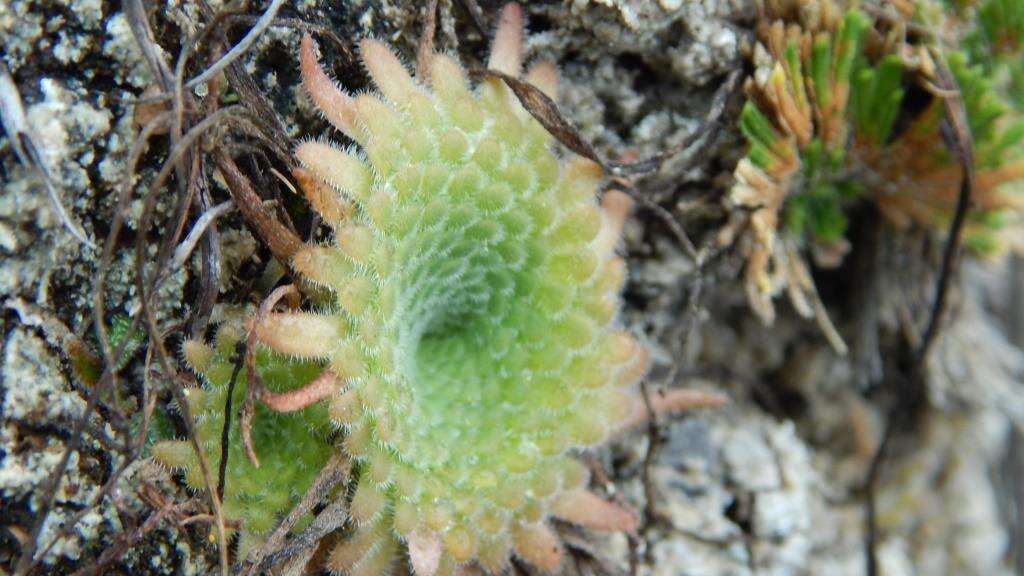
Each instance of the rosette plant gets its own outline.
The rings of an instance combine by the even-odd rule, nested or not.
[[[319,309],[269,313],[251,324],[257,341],[275,353],[324,366],[321,374],[293,396],[326,403],[332,420],[343,430],[341,447],[357,464],[350,504],[351,529],[333,551],[327,565],[338,574],[373,575],[390,573],[405,546],[416,574],[451,573],[471,561],[492,573],[502,572],[513,553],[542,570],[555,571],[561,562],[562,544],[548,521],[553,517],[597,529],[632,530],[635,514],[587,490],[589,472],[573,453],[598,444],[654,412],[722,402],[719,396],[679,390],[642,402],[634,387],[647,369],[648,353],[616,320],[627,267],[615,251],[631,203],[624,193],[609,190],[598,201],[603,169],[591,160],[559,155],[549,134],[528,112],[498,76],[487,76],[474,88],[457,60],[441,52],[422,55],[415,78],[387,46],[369,38],[359,43],[361,59],[378,90],[353,96],[338,87],[320,67],[315,42],[308,36],[301,41],[302,83],[312,103],[353,145],[345,147],[321,139],[298,146],[296,178],[305,196],[334,232],[331,242],[304,246],[291,263],[302,279],[331,294],[330,304]],[[503,8],[488,62],[489,69],[514,78],[521,77],[523,24],[519,5]],[[558,72],[551,63],[532,64],[522,79],[554,99]]]

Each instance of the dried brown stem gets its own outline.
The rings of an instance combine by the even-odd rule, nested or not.
[[[225,400],[224,413],[224,420],[221,433],[220,444],[220,457],[216,490],[219,497],[223,499],[226,479],[226,470],[230,453],[230,444],[229,446],[231,421],[233,413],[233,398],[238,376],[244,360],[244,354],[239,354],[236,346],[236,354],[233,360],[234,366],[229,381]]]
[[[140,317],[145,320],[150,337],[150,349],[154,348],[162,370],[171,382],[171,391],[179,405],[189,438],[195,451],[204,481],[209,488],[208,493],[216,520],[217,540],[221,574],[226,576],[229,570],[225,523],[221,500],[215,489],[214,479],[196,433],[195,426],[176,371],[164,344],[150,301],[165,276],[166,266],[172,246],[176,244],[183,229],[189,205],[196,188],[195,172],[199,166],[193,155],[193,147],[208,129],[229,116],[233,107],[219,110],[204,119],[179,137],[183,125],[184,107],[180,85],[180,73],[182,66],[178,65],[173,95],[175,93],[171,135],[173,145],[171,153],[146,195],[136,237],[135,264],[137,273],[135,281],[142,313],[133,320],[133,327]],[[172,234],[166,235],[159,251],[154,274],[148,283],[146,277],[146,259],[145,240],[157,193],[172,170],[176,172],[179,192],[176,224]],[[186,178],[186,165],[191,166],[193,173]]]
[[[972,143],[965,107],[955,78],[950,71],[947,63],[941,52],[933,50],[937,67],[937,80],[945,106],[946,118],[951,129],[951,138],[947,145],[959,160],[962,170],[960,186],[954,216],[950,223],[935,291],[935,296],[926,328],[914,351],[911,365],[906,376],[896,383],[902,390],[923,390],[924,367],[929,353],[937,338],[946,309],[946,300],[961,248],[963,230],[970,207],[975,177]],[[881,442],[871,462],[866,481],[865,508],[865,539],[864,550],[868,576],[874,576],[880,573],[877,555],[877,515],[876,488],[899,415],[905,408],[904,403],[897,401],[890,408]]]
[[[202,169],[202,159],[194,146],[208,129],[230,116],[237,107],[217,110],[216,83],[211,85],[211,96],[205,100],[205,118],[193,127],[187,113],[192,109],[191,96],[185,93],[182,79],[186,61],[196,42],[185,43],[173,75],[160,54],[147,20],[145,9],[139,0],[126,0],[124,7],[131,29],[163,92],[162,99],[172,99],[172,109],[160,115],[142,129],[131,152],[111,230],[106,242],[93,295],[95,328],[106,365],[91,394],[82,417],[76,422],[67,449],[54,473],[42,489],[44,496],[37,523],[18,563],[17,574],[24,574],[34,569],[43,555],[36,554],[39,530],[53,505],[53,497],[67,468],[70,457],[77,449],[101,398],[108,395],[115,401],[109,415],[123,419],[118,406],[116,365],[111,359],[121,357],[127,341],[112,351],[104,320],[104,282],[122,227],[136,166],[151,136],[171,125],[171,152],[146,195],[136,238],[136,280],[142,313],[134,317],[129,330],[135,330],[144,322],[150,334],[151,345],[147,355],[142,397],[142,427],[135,439],[125,440],[126,460],[111,476],[82,514],[108,495],[126,467],[136,456],[141,448],[156,399],[149,385],[149,363],[154,351],[166,376],[173,381],[177,379],[151,309],[151,299],[166,276],[173,249],[186,226],[190,206],[198,199],[203,209],[211,208]],[[165,233],[152,275],[146,275],[145,240],[156,197],[173,169],[176,176],[177,205],[169,233]],[[216,266],[210,266],[211,256],[215,261],[216,251],[209,234],[211,218],[197,222],[193,235],[184,244],[188,253],[202,237],[204,257],[203,292],[204,309],[211,305],[210,286],[216,287]],[[242,42],[204,74],[211,80],[249,47],[254,39],[267,25],[282,2],[277,0]],[[209,471],[195,436],[194,426],[178,385],[170,386],[185,414],[185,422],[207,484],[211,485]],[[214,492],[211,497],[217,529],[222,573],[227,573],[227,555],[224,520],[218,496]],[[61,529],[65,532],[75,527],[73,521]],[[114,558],[108,553],[103,558]]]
[[[427,10],[422,34],[418,44],[417,55],[417,78],[421,83],[426,83],[429,78],[429,65],[432,60],[431,56],[434,50],[434,41],[438,0],[428,0],[426,10]]]
[[[27,170],[34,171],[42,181],[52,207],[65,229],[81,242],[91,248],[97,248],[82,227],[68,212],[63,204],[61,193],[39,151],[40,147],[36,142],[36,136],[27,120],[19,91],[5,63],[0,60],[0,119],[9,141],[19,161]]]
[[[262,200],[253,189],[248,179],[227,155],[217,154],[216,163],[236,204],[242,213],[246,221],[266,243],[275,257],[285,266],[289,266],[292,257],[302,245],[301,239],[285,226],[268,210],[263,205]]]
[[[343,53],[349,58],[354,60],[354,52],[351,44],[337,35],[330,27],[308,22],[296,18],[276,17],[270,27],[280,27],[296,29],[305,33],[318,35],[328,39]],[[232,24],[237,22],[249,24],[254,24],[258,18],[244,14],[225,14],[224,20]]]
[[[485,37],[489,35],[490,31],[487,23],[483,16],[483,13],[476,0],[460,0],[460,2],[466,10],[469,15],[471,20],[479,33]]]
[[[221,500],[215,489],[214,479],[207,462],[203,448],[199,440],[195,423],[186,398],[183,392],[184,388],[179,382],[178,374],[171,362],[159,331],[153,311],[148,302],[148,298],[144,297],[141,300],[142,316],[146,319],[150,334],[151,349],[155,347],[157,357],[165,374],[172,382],[170,389],[177,403],[191,443],[196,455],[205,484],[210,488],[207,492],[213,508],[217,533],[221,576],[227,576],[229,568],[228,564],[226,530]]]
[[[742,74],[742,68],[735,68],[716,92],[710,109],[701,126],[676,146],[648,158],[626,163],[610,161],[602,158],[580,133],[560,112],[555,102],[540,89],[525,81],[497,70],[487,70],[485,74],[502,80],[513,92],[527,111],[561,143],[577,154],[598,163],[612,176],[633,176],[645,174],[658,170],[666,160],[686,150],[701,140],[709,143],[716,134],[729,97],[736,89]]]
[[[245,561],[245,575],[250,576],[270,567],[270,562],[264,562],[282,549],[285,537],[299,519],[317,505],[341,482],[348,476],[345,458],[339,453],[335,453],[328,461],[308,489],[302,499],[288,514],[260,547],[252,551]]]
[[[146,438],[150,419],[158,398],[153,393],[148,379],[149,355],[147,353],[146,369],[143,384],[143,418],[137,434],[132,445],[127,447],[120,464],[103,485],[89,500],[83,507],[70,517],[57,535],[51,539],[43,549],[36,555],[37,559],[27,568],[26,573],[30,572],[38,565],[39,559],[45,558],[56,543],[67,537],[80,520],[92,511],[100,502],[111,494],[127,469],[140,454]],[[92,395],[98,398],[98,390]],[[63,472],[55,477],[59,478],[63,476]],[[110,414],[118,413],[111,409]],[[93,432],[94,438],[97,433]]]
[[[116,358],[120,358],[128,342],[123,340],[115,351],[111,349],[105,323],[103,286],[106,272],[112,258],[116,238],[122,225],[131,188],[131,176],[149,138],[169,122],[170,114],[164,113],[151,120],[140,132],[130,153],[114,220],[102,253],[96,282],[93,291],[93,320],[102,352],[106,361],[106,366],[96,383],[94,392],[88,396],[86,407],[82,415],[73,427],[69,443],[57,466],[50,475],[46,483],[39,488],[44,497],[37,509],[37,517],[26,546],[15,568],[15,574],[27,574],[35,568],[45,554],[36,554],[39,533],[53,505],[57,488],[67,469],[72,454],[77,450],[81,436],[97,406],[103,390],[117,388]],[[76,524],[69,521],[62,530],[61,535],[68,533]],[[136,331],[140,320],[136,316],[129,330]],[[47,551],[59,539],[59,535],[46,546]]]
[[[161,57],[159,48],[155,41],[155,37],[149,24],[145,9],[141,0],[124,0],[122,5],[127,21],[137,44],[151,70],[165,92],[170,91],[172,84],[172,74],[165,60]]]
[[[276,552],[271,553],[264,557],[261,566],[272,566],[293,557],[317,543],[325,536],[342,527],[348,519],[347,504],[343,499],[337,499],[329,505],[317,516],[306,530],[289,540],[288,544]]]
[[[241,431],[246,454],[253,466],[259,467],[259,461],[251,439],[252,421],[255,409],[255,400],[263,396],[264,388],[262,379],[256,369],[255,364],[255,351],[257,340],[257,327],[281,299],[287,296],[298,297],[298,291],[294,285],[288,284],[277,288],[262,302],[249,328],[246,343],[245,362],[247,374],[247,384],[246,397],[240,420]]]
[[[231,211],[234,207],[233,201],[227,201],[214,206],[208,210],[204,211],[194,224],[193,227],[185,239],[175,250],[171,266],[172,270],[180,268],[186,262],[200,240],[209,228],[213,226],[217,218]]]
[[[246,53],[264,31],[268,28],[285,0],[273,0],[270,5],[251,30],[245,35],[243,39],[205,71],[186,83],[185,87],[190,89],[200,84],[208,82],[238,58]]]

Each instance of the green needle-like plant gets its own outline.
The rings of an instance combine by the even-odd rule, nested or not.
[[[1000,254],[1014,243],[1009,225],[1018,220],[1022,206],[1020,193],[1024,184],[1024,123],[998,95],[982,66],[970,66],[965,52],[951,52],[947,58],[949,68],[958,85],[972,139],[973,156],[976,173],[972,196],[972,209],[965,230],[965,242],[978,253],[985,255]],[[890,140],[887,132],[879,132],[883,137],[878,144],[870,140],[859,142],[855,148],[866,166],[870,167],[883,181],[874,194],[874,200],[889,220],[902,227],[915,223],[928,228],[945,229],[955,209],[961,171],[960,163],[942,141],[942,122],[945,103],[937,97],[902,133]],[[853,119],[858,135],[866,133],[871,124],[870,116]],[[889,93],[890,107],[900,108],[902,92],[893,86]],[[889,114],[883,109],[877,113]]]
[[[849,132],[847,117],[850,100],[851,80],[869,20],[857,9],[838,14],[829,2],[821,2],[820,30],[804,30],[796,26],[787,27],[779,19],[766,28],[764,42],[757,50],[770,52],[771,66],[761,71],[746,85],[750,97],[742,112],[739,126],[749,144],[748,154],[739,163],[735,173],[737,181],[729,197],[734,204],[751,210],[752,241],[747,247],[746,287],[752,308],[767,324],[774,319],[773,297],[785,288],[800,314],[816,317],[837,351],[846,349],[824,312],[795,242],[808,232],[813,241],[840,248],[847,221],[840,204],[856,193],[856,188],[834,177],[844,164]],[[785,222],[793,238],[779,235],[780,224]]]
[[[838,351],[844,348],[823,311],[801,251],[809,245],[821,265],[837,265],[846,247],[847,207],[859,198],[869,197],[889,220],[900,227],[916,226],[945,231],[955,211],[962,167],[943,139],[942,127],[947,101],[937,86],[936,69],[946,65],[957,86],[969,126],[976,172],[970,213],[964,235],[966,243],[980,253],[992,254],[1021,241],[1009,225],[1018,222],[1022,205],[1016,194],[1024,180],[1024,126],[1012,104],[1015,67],[1022,67],[1019,48],[1023,12],[1016,0],[986,0],[977,7],[977,26],[966,34],[964,50],[944,53],[928,45],[909,45],[890,29],[885,40],[862,12],[852,7],[841,16],[832,0],[808,0],[816,9],[793,13],[781,5],[762,9],[765,16],[779,18],[761,26],[756,60],[762,63],[747,87],[749,97],[738,124],[750,147],[735,171],[737,182],[729,196],[735,205],[751,209],[751,240],[748,244],[747,289],[752,308],[768,324],[774,316],[773,297],[785,289],[799,313],[816,317]],[[913,83],[935,92],[924,108],[910,111],[905,95]],[[973,13],[961,5],[958,14]]]

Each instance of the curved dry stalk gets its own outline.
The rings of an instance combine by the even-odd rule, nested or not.
[[[150,69],[163,89],[167,92],[171,87],[171,72],[166,62],[160,55],[156,41],[147,17],[146,11],[141,0],[124,0],[122,6],[132,34]]]
[[[340,483],[348,477],[348,469],[345,465],[346,459],[339,453],[335,452],[324,466],[307,490],[301,501],[292,509],[260,547],[252,551],[245,560],[247,567],[244,573],[250,576],[269,566],[264,560],[270,558],[278,552],[283,546],[286,535],[302,516],[311,510],[318,504]]]
[[[254,570],[276,565],[280,562],[285,561],[301,553],[314,545],[326,536],[342,527],[349,518],[346,503],[342,498],[333,502],[317,515],[308,528],[288,541],[287,545],[276,551],[269,553],[264,557],[262,562],[249,572],[248,576],[254,574]]]
[[[570,122],[561,114],[556,103],[538,87],[494,67],[493,62],[486,74],[501,80],[509,87],[526,110],[556,139],[575,153],[599,164],[610,174],[617,177],[642,175],[656,171],[669,159],[685,151],[701,141],[708,145],[717,136],[729,97],[735,92],[743,75],[743,69],[739,66],[732,70],[714,95],[711,106],[701,125],[677,145],[647,158],[626,162],[615,162],[604,159]]]
[[[177,402],[202,474],[207,486],[214,487],[214,478],[205,457],[203,448],[199,441],[195,426],[195,421],[189,408],[187,399],[183,392],[184,386],[172,385],[171,390]],[[178,381],[178,375],[169,359],[169,354],[164,346],[162,338],[153,336],[159,334],[155,316],[145,297],[140,300],[143,314],[147,321],[150,333],[150,343],[156,347],[158,359],[165,374],[173,381]],[[221,499],[214,489],[207,490],[214,512],[217,535],[220,566],[222,576],[227,576],[229,572],[228,555],[225,521]]]
[[[172,170],[193,144],[207,131],[232,114],[240,110],[238,105],[216,111],[188,131],[174,148],[149,188],[144,204],[136,237],[136,259],[137,272],[136,285],[141,303],[145,303],[152,293],[156,291],[162,281],[161,270],[159,266],[152,285],[147,287],[145,281],[144,239],[155,200],[155,191],[161,188]],[[145,147],[145,142],[157,127],[172,120],[172,112],[167,112],[154,119],[143,131],[143,136],[133,149],[122,185],[117,211],[101,257],[99,276],[93,292],[94,322],[105,357],[109,363],[114,356],[109,356],[109,343],[104,322],[103,290],[106,271],[109,266],[123,222],[124,214],[132,187],[132,176],[135,166]],[[140,317],[135,315],[128,331],[139,329]],[[168,236],[168,242],[176,242],[176,236]]]
[[[243,55],[255,42],[264,31],[268,28],[285,0],[273,0],[267,9],[248,33],[226,54],[202,73],[185,84],[185,88],[191,89],[213,78],[239,57]]]
[[[247,222],[268,246],[273,254],[283,265],[288,266],[292,257],[302,246],[301,239],[264,208],[262,201],[253,189],[248,180],[231,158],[225,154],[219,153],[216,161],[218,170],[223,177],[232,196]]]
[[[105,298],[104,289],[107,271],[112,260],[117,239],[123,226],[125,216],[132,189],[133,177],[138,162],[148,146],[149,138],[167,126],[171,118],[171,113],[167,111],[160,114],[144,126],[137,135],[129,154],[119,187],[119,194],[110,229],[107,236],[97,269],[97,275],[93,288],[92,302],[93,306],[93,321],[102,353],[108,365],[113,363],[114,357],[110,349],[108,336],[105,324]]]
[[[938,66],[938,81],[946,93],[942,95],[946,117],[951,132],[947,146],[960,163],[962,170],[955,211],[949,224],[933,300],[926,327],[918,342],[914,344],[913,355],[906,382],[899,382],[904,386],[913,385],[922,389],[926,361],[939,333],[947,305],[948,292],[955,273],[962,244],[962,238],[975,186],[975,163],[969,126],[960,88],[949,69],[943,53],[936,47],[932,51]],[[890,408],[880,444],[871,461],[866,479],[864,552],[868,576],[875,576],[880,571],[877,553],[877,513],[876,488],[882,467],[895,431],[897,416],[904,405],[895,401]]]
[[[63,226],[78,240],[90,248],[97,248],[81,226],[67,211],[63,204],[60,193],[39,153],[38,146],[35,141],[36,137],[27,120],[20,94],[6,65],[0,60],[0,119],[16,156],[25,168],[35,172],[42,181],[52,206]]]
[[[249,328],[246,343],[246,349],[245,362],[247,374],[247,384],[246,397],[240,420],[241,431],[244,449],[250,461],[255,467],[259,468],[259,461],[254,449],[251,436],[252,422],[255,407],[254,400],[263,396],[264,390],[262,380],[255,368],[255,348],[258,332],[256,328],[282,298],[287,297],[298,298],[298,291],[294,284],[288,284],[277,288],[262,302]]]
[[[229,200],[219,204],[204,212],[195,222],[192,229],[183,242],[179,244],[175,250],[171,266],[172,271],[181,267],[192,253],[207,229],[215,223],[216,219],[235,208],[233,201]]]
[[[78,526],[78,522],[93,510],[105,498],[111,494],[127,469],[140,454],[145,441],[151,416],[156,404],[157,398],[149,384],[148,374],[150,354],[147,354],[143,384],[142,422],[132,443],[124,448],[118,448],[123,457],[121,462],[97,492],[92,495],[87,503],[65,522],[58,532],[39,553],[33,555],[37,558],[27,568],[26,573],[30,573],[58,542],[65,538]],[[6,305],[24,317],[27,311],[18,306],[19,301]],[[58,328],[68,331],[66,327],[61,324]],[[49,323],[44,319],[44,331]],[[98,397],[99,391],[95,390],[93,396]],[[54,477],[59,478],[63,476],[62,472]],[[75,337],[69,331],[67,337]],[[118,414],[113,409],[109,414]]]
[[[223,108],[208,116],[194,126],[186,133],[181,138],[148,188],[153,191],[162,187],[174,168],[190,150],[189,149],[205,132],[214,127],[231,115],[243,111],[244,107],[240,105],[235,105]],[[143,214],[140,218],[140,228],[143,229],[148,222],[148,215],[152,210],[152,202],[148,202],[148,210],[144,207]]]
[[[184,224],[179,222],[175,234],[167,235],[152,280],[147,285],[145,259],[145,238],[149,225],[149,220],[155,204],[156,191],[161,189],[172,169],[177,169],[181,160],[190,152],[193,145],[212,127],[239,110],[238,105],[216,111],[194,126],[178,140],[150,187],[145,199],[135,242],[136,285],[142,315],[134,318],[132,324],[133,329],[142,317],[146,321],[151,344],[155,346],[162,370],[174,382],[178,377],[161,337],[154,313],[150,305],[150,300],[165,277],[166,248],[175,244]],[[180,385],[172,385],[171,389],[179,405],[205,481],[208,486],[214,486],[212,475],[195,432],[195,425]],[[215,490],[208,490],[216,521],[221,572],[226,575],[228,571],[228,560],[225,523],[220,499]],[[179,220],[183,221],[186,211],[180,210]]]
[[[105,280],[123,223],[126,206],[131,194],[135,168],[151,137],[170,123],[176,129],[172,131],[172,151],[150,188],[145,203],[136,244],[137,283],[143,314],[134,317],[129,331],[137,330],[144,317],[153,345],[146,361],[155,350],[166,374],[173,379],[175,373],[157,330],[150,306],[150,300],[168,271],[163,265],[170,259],[170,252],[184,228],[189,206],[199,183],[200,159],[198,155],[192,155],[190,178],[186,178],[181,161],[192,153],[192,146],[205,131],[236,110],[226,109],[213,112],[182,136],[185,105],[180,73],[176,83],[158,51],[144,10],[139,0],[127,0],[125,9],[136,39],[165,92],[171,94],[174,105],[172,110],[161,114],[140,131],[134,144],[122,182],[117,209],[100,261],[99,274],[93,293],[95,328],[106,365],[97,383],[95,393],[90,396],[83,416],[76,424],[69,445],[49,483],[43,489],[46,495],[31,541],[19,559],[17,573],[25,574],[38,566],[37,543],[38,535],[52,505],[54,493],[67,468],[70,455],[76,451],[84,428],[106,389],[116,398],[117,376],[112,358],[119,358],[128,342],[123,342],[112,351],[105,323]],[[175,233],[166,236],[157,263],[156,272],[150,279],[146,279],[143,243],[157,190],[162,187],[172,168],[177,172],[179,187],[184,192],[180,198]],[[217,495],[211,495],[218,530],[222,574],[227,571],[227,552],[223,517]],[[193,248],[219,210],[197,221],[194,232],[180,248],[178,259],[182,261]],[[143,431],[145,431],[156,400],[148,386],[148,371],[143,393]],[[111,477],[98,494],[98,499],[106,496],[123,471],[123,464]],[[127,463],[131,461],[141,446],[141,440],[137,439],[129,443]],[[185,419],[191,438],[195,444],[194,425],[186,409]],[[179,60],[177,70],[183,70],[190,43]],[[209,482],[209,472],[199,451],[200,465]],[[222,68],[230,63],[222,60],[219,64]],[[266,14],[266,21],[272,19],[273,14]],[[253,34],[248,39],[250,44],[256,38]],[[180,390],[172,386],[174,392],[180,395]]]
[[[116,538],[113,545],[105,549],[95,562],[74,572],[71,576],[91,576],[104,573],[103,569],[118,559],[123,554],[138,544],[145,536],[158,527],[165,520],[192,510],[196,505],[196,500],[189,500],[179,504],[165,503],[148,517],[144,523],[137,528],[128,536],[124,531]]]

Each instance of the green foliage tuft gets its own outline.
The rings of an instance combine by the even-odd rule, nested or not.
[[[876,147],[884,146],[890,139],[895,121],[899,115],[905,91],[902,84],[903,66],[900,58],[895,55],[888,55],[872,66],[863,56],[857,59],[851,95],[850,115],[856,136],[869,146]]]
[[[216,482],[221,459],[221,438],[224,425],[228,390],[238,365],[232,397],[232,419],[228,442],[229,448],[222,501],[226,519],[239,522],[241,535],[240,552],[242,556],[296,504],[330,456],[332,431],[325,407],[321,403],[291,414],[275,413],[256,403],[252,440],[260,462],[259,467],[253,466],[244,451],[239,420],[239,412],[245,400],[247,385],[246,371],[235,351],[240,331],[229,325],[219,330],[216,347],[194,342],[186,343],[186,359],[195,364],[197,358],[202,357],[200,376],[204,386],[187,390],[187,397],[207,463]],[[319,364],[286,358],[261,348],[256,354],[255,366],[268,390],[284,391],[298,388],[315,378],[324,369]],[[152,445],[151,452],[157,461],[183,472],[188,486],[196,491],[215,487],[207,487],[189,440],[163,440]]]
[[[944,111],[942,99],[934,98],[924,112],[917,112],[898,135],[893,133],[904,109],[909,74],[898,54],[886,54],[871,60],[860,46],[871,21],[856,9],[848,10],[835,30],[789,36],[772,73],[783,74],[791,102],[779,97],[776,85],[769,82],[758,86],[764,97],[746,102],[738,124],[748,143],[747,159],[774,181],[784,198],[784,223],[789,234],[831,244],[841,239],[847,224],[843,205],[867,191],[879,198],[890,215],[918,220],[940,229],[953,205],[947,190],[957,177],[948,170],[957,166],[940,133]],[[995,198],[995,188],[1019,178],[1021,159],[1024,155],[1024,121],[1004,96],[1017,79],[1012,70],[1021,68],[1020,41],[1024,28],[1024,5],[1014,0],[985,0],[977,10],[977,24],[967,36],[964,50],[949,52],[945,57],[962,96],[973,141],[975,160],[983,186],[977,211],[980,215],[1002,212],[1013,202]],[[811,103],[814,113],[812,137],[804,137],[792,124],[793,110],[801,110],[804,97]],[[979,234],[988,239],[973,246],[999,246],[989,218],[975,218],[967,235]],[[795,165],[781,151],[794,150]],[[809,45],[802,60],[797,44]],[[916,201],[897,198],[904,194],[918,195]],[[903,180],[905,184],[890,186],[890,178]],[[956,8],[965,18],[971,10]],[[928,186],[939,186],[942,190],[927,192]],[[767,198],[780,192],[761,191]],[[860,179],[869,175],[867,187]],[[931,184],[931,177],[945,180]],[[842,94],[849,92],[848,106]],[[790,175],[798,168],[799,179]]]

